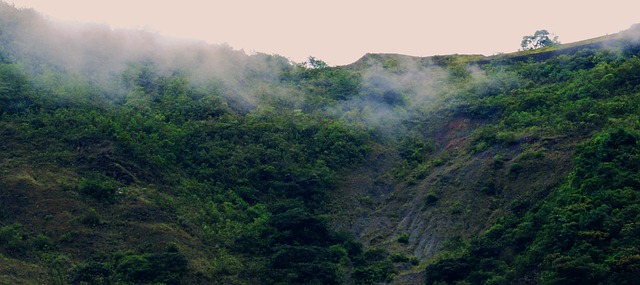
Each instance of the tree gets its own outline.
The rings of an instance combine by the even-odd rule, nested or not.
[[[538,30],[532,35],[528,36],[524,36],[521,45],[522,50],[531,50],[540,48],[545,47],[556,46],[560,44],[558,40],[558,36],[554,35],[553,39],[549,38],[550,34],[547,30]]]
[[[326,68],[329,66],[324,61],[314,58],[316,57],[310,56],[308,59],[308,66],[315,69],[321,69]]]

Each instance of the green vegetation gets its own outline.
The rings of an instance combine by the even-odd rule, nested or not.
[[[198,283],[339,284],[347,281],[363,284],[391,279],[395,270],[386,251],[377,250],[375,257],[350,235],[333,229],[327,216],[327,195],[347,169],[363,162],[373,142],[366,130],[346,125],[346,121],[324,115],[321,109],[355,94],[359,91],[359,77],[356,73],[331,67],[311,57],[311,68],[291,64],[277,56],[238,57],[243,60],[252,60],[240,74],[247,81],[237,85],[224,79],[208,79],[205,83],[176,66],[161,66],[160,58],[142,58],[128,61],[105,83],[99,70],[95,78],[75,73],[72,67],[57,63],[61,58],[36,57],[40,51],[23,51],[10,44],[26,40],[11,33],[2,33],[3,39],[8,60],[0,64],[0,124],[2,145],[2,189],[10,189],[1,195],[0,252],[3,258],[24,263],[47,272],[44,284],[183,284]],[[38,20],[39,16],[0,3],[4,14]],[[304,95],[299,98],[285,94],[268,95],[279,86],[283,91]],[[42,218],[29,214],[30,207],[42,207]],[[225,47],[211,47],[202,51],[214,54],[224,52]],[[265,72],[254,68],[269,63],[276,65]],[[3,28],[11,28],[12,22],[3,22]],[[22,199],[22,191],[27,191],[29,198]]]
[[[483,67],[489,72],[507,72],[518,75],[523,80],[514,88],[493,93],[475,92],[466,97],[459,110],[470,116],[489,121],[475,132],[469,150],[474,153],[502,149],[521,144],[522,140],[531,140],[529,148],[512,159],[507,171],[513,179],[545,160],[548,142],[541,138],[562,138],[578,143],[573,156],[573,168],[564,182],[541,199],[523,204],[515,199],[509,212],[479,236],[452,250],[453,256],[440,259],[426,267],[426,284],[507,284],[532,282],[536,284],[633,284],[638,282],[636,261],[638,240],[630,235],[637,220],[638,162],[638,118],[638,79],[629,71],[638,69],[638,55],[629,50],[585,50],[570,55],[561,55],[542,62],[527,61],[504,64],[496,62]],[[493,162],[497,170],[505,164],[504,157]]]
[[[439,282],[468,282],[474,284],[510,284],[515,280],[520,283],[530,280],[544,284],[633,284],[638,282],[638,241],[636,235],[639,203],[637,189],[640,179],[637,172],[640,149],[638,132],[618,128],[601,133],[578,148],[573,171],[566,182],[555,192],[530,210],[523,213],[518,211],[501,219],[483,235],[472,242],[459,257],[443,259],[427,267],[427,285]]]
[[[171,211],[209,250],[210,259],[231,254],[214,272],[191,272],[226,281],[224,276],[246,274],[265,283],[331,284],[341,282],[340,272],[347,272],[352,268],[377,266],[375,262],[352,266],[350,261],[365,254],[353,238],[335,232],[321,215],[326,204],[326,192],[336,183],[341,169],[361,162],[368,151],[368,135],[337,120],[274,106],[261,106],[244,113],[232,111],[217,95],[200,93],[190,87],[186,77],[157,77],[145,86],[134,84],[130,90],[149,89],[138,95],[131,95],[118,104],[99,102],[76,103],[72,106],[57,106],[56,102],[67,98],[50,96],[44,101],[25,104],[21,101],[4,103],[2,111],[3,140],[15,144],[8,153],[18,153],[25,148],[19,159],[33,167],[62,167],[75,171],[67,184],[58,186],[61,190],[77,192],[86,203],[109,213],[136,196],[141,187],[152,187],[168,200],[150,202]],[[174,246],[175,252],[167,253],[148,251],[93,257],[87,261],[73,260],[76,268],[65,280],[73,283],[100,280],[105,284],[152,283],[178,284],[188,270],[186,258]],[[17,226],[3,227],[3,254],[18,256],[46,246],[40,245],[31,248]],[[101,212],[91,208],[80,220],[84,226],[108,229],[116,226],[104,218]],[[33,95],[44,92],[26,84],[25,91],[14,91],[35,102]],[[388,278],[381,271],[372,277],[358,270],[359,278]],[[232,264],[251,261],[253,265],[246,269]],[[149,101],[142,103],[135,96],[151,97]],[[13,66],[4,73],[17,73]]]
[[[530,50],[539,48],[557,46],[561,43],[557,40],[559,36],[554,36],[554,39],[549,38],[549,32],[546,30],[538,30],[532,35],[528,36],[524,36],[521,45],[522,50]]]
[[[332,67],[311,56],[308,63],[293,63],[278,55],[247,55],[229,47],[170,41],[144,32],[114,31],[104,27],[60,27],[33,13],[0,2],[0,191],[0,283],[15,284],[377,284],[381,283],[414,284],[423,280],[428,284],[630,284],[639,283],[640,155],[640,46],[636,37],[607,37],[610,48],[587,43],[493,57],[455,55],[420,58],[396,55],[368,55],[350,67]]]

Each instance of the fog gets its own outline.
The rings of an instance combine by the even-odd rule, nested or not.
[[[329,113],[343,116],[348,120],[362,125],[370,129],[375,130],[387,135],[397,134],[405,131],[404,123],[443,95],[443,89],[447,82],[448,72],[444,69],[428,61],[423,61],[416,58],[398,55],[368,55],[363,59],[366,67],[359,67],[362,83],[359,95],[348,100],[341,102],[333,108],[329,109]]]
[[[255,103],[255,81],[266,83],[276,82],[282,69],[292,64],[284,57],[257,53],[250,56],[241,50],[237,50],[226,44],[213,45],[202,42],[168,38],[152,32],[141,30],[113,29],[107,25],[71,23],[48,20],[35,11],[28,9],[17,9],[10,5],[0,2],[0,40],[4,49],[0,51],[5,58],[20,65],[24,71],[36,78],[45,78],[53,73],[64,74],[100,88],[106,97],[116,99],[126,94],[127,90],[122,88],[121,79],[123,72],[132,66],[143,63],[150,66],[158,75],[169,75],[177,72],[188,77],[192,85],[206,85],[217,84],[225,90],[225,96],[236,97],[247,104]]]
[[[0,58],[19,64],[24,71],[39,79],[52,90],[58,86],[64,89],[64,79],[96,87],[103,97],[116,102],[129,94],[130,90],[124,79],[132,67],[146,66],[160,77],[178,74],[187,77],[192,87],[213,90],[242,108],[253,108],[266,98],[284,101],[296,108],[301,108],[305,90],[298,86],[282,82],[282,74],[295,67],[304,64],[289,61],[285,56],[260,53],[249,54],[226,44],[213,45],[204,42],[170,38],[145,30],[114,29],[107,25],[75,23],[52,21],[29,9],[18,9],[0,1]],[[410,122],[436,108],[439,103],[462,93],[487,94],[501,92],[521,86],[526,80],[504,71],[495,71],[489,76],[479,66],[464,64],[450,66],[434,62],[434,58],[422,58],[398,55],[370,54],[351,66],[340,67],[352,71],[360,77],[361,83],[357,93],[322,107],[327,114],[384,134],[396,134],[405,130]],[[623,34],[629,40],[638,41],[640,37],[638,26]],[[451,81],[456,78],[455,71],[466,77],[465,82]]]
[[[294,68],[305,64],[291,62],[283,56],[257,53],[251,55],[225,44],[213,45],[203,42],[168,38],[152,32],[141,30],[113,29],[107,25],[58,22],[46,19],[33,10],[19,10],[10,5],[0,3],[0,26],[12,34],[0,34],[0,38],[8,49],[2,52],[5,56],[21,65],[24,71],[41,80],[51,93],[70,84],[95,86],[91,93],[99,92],[103,98],[116,102],[131,95],[131,85],[126,81],[142,72],[150,72],[158,76],[170,76],[178,74],[187,78],[192,87],[215,92],[241,109],[254,108],[262,100],[279,100],[295,108],[302,108],[305,91],[303,87],[282,82],[282,74]],[[471,84],[455,84],[451,82],[452,71],[428,58],[381,54],[364,56],[358,67],[341,67],[350,70],[360,78],[359,90],[345,98],[328,103],[320,107],[327,115],[342,118],[351,123],[385,135],[396,135],[411,127],[406,124],[428,112],[439,102],[463,91]],[[508,76],[490,80],[480,68],[461,66],[476,88],[490,89],[500,85],[498,81],[511,82]]]

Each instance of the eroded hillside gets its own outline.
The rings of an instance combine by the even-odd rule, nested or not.
[[[357,69],[378,65],[391,72],[406,72],[396,64],[403,61],[429,69],[434,65],[446,68],[449,73],[446,84],[435,90],[434,98],[419,117],[405,122],[412,125],[413,133],[397,142],[396,148],[383,148],[339,188],[338,214],[339,226],[351,229],[369,246],[388,248],[417,257],[427,265],[426,273],[420,269],[408,269],[396,279],[396,283],[414,284],[425,278],[428,285],[438,281],[480,284],[494,280],[507,284],[516,277],[519,283],[572,282],[589,282],[589,277],[579,277],[557,266],[531,260],[528,269],[514,267],[523,260],[513,260],[528,249],[528,244],[509,244],[504,236],[499,237],[505,249],[497,251],[493,265],[484,265],[483,255],[477,252],[491,246],[499,236],[491,236],[491,229],[518,221],[518,216],[539,215],[539,206],[553,203],[547,201],[564,188],[576,171],[574,164],[577,149],[594,136],[619,128],[635,133],[637,113],[637,78],[631,70],[636,70],[638,45],[637,28],[620,34],[535,52],[524,52],[490,58],[474,56],[452,56],[421,58],[393,55],[368,55],[349,67]],[[605,253],[588,260],[604,267],[616,276],[606,280],[628,280],[628,266],[621,273],[618,267],[604,264]],[[633,254],[621,247],[608,250],[609,258],[619,258],[626,265]],[[598,229],[597,233],[612,237],[613,233]],[[575,228],[576,234],[585,235],[586,229]],[[406,143],[410,139],[411,152],[405,153]],[[537,275],[541,272],[554,276],[549,279]],[[380,157],[389,158],[393,162],[380,163]],[[506,230],[506,236],[523,233]],[[633,167],[625,171],[637,172],[637,167]],[[529,231],[530,238],[535,240],[535,233]],[[601,246],[593,240],[588,240],[592,245]],[[509,246],[521,246],[516,251]],[[612,243],[616,240],[602,239]]]
[[[306,63],[294,63],[279,55],[249,54],[228,47],[169,40],[150,33],[49,22],[33,11],[0,4],[0,284],[321,284],[434,283],[509,284],[509,279],[536,284],[593,282],[633,284],[638,261],[637,218],[637,165],[640,65],[638,40],[632,31],[599,41],[527,53],[491,57],[451,55],[426,58],[370,54],[350,66],[332,67],[313,57]],[[563,232],[563,241],[554,240],[553,232]]]

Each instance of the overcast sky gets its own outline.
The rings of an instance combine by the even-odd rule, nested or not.
[[[561,42],[566,43],[619,32],[640,21],[640,0],[581,1],[545,0],[526,1],[512,0],[437,0],[432,1],[402,0],[377,1],[345,0],[308,1],[304,0],[174,0],[3,0],[18,7],[31,7],[53,19],[109,24],[114,28],[129,28],[144,29],[173,37],[203,40],[212,44],[227,43],[236,49],[243,49],[246,53],[259,52],[279,54],[297,62],[303,62],[311,55],[332,65],[350,64],[367,53],[399,53],[418,56],[456,54],[479,54],[490,55],[500,52],[512,52],[517,50],[524,35],[530,35],[539,29],[546,29],[558,36]]]

